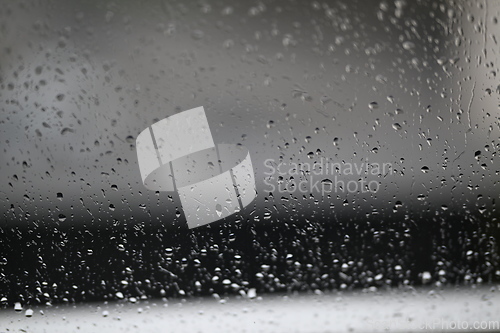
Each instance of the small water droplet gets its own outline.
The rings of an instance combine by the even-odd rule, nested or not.
[[[414,48],[415,46],[415,44],[413,42],[409,41],[405,41],[404,43],[403,41],[403,45],[402,43],[404,49],[406,50],[410,50]]]
[[[204,38],[204,32],[200,30],[195,30],[191,33],[191,37],[196,40],[200,40]]]
[[[370,110],[373,110],[378,109],[379,106],[377,102],[370,102],[368,106],[369,106]]]
[[[324,179],[320,182],[324,185],[327,185],[332,186],[333,183],[332,180],[328,179]]]
[[[430,272],[426,271],[422,273],[422,283],[426,284],[430,282],[432,280],[432,276],[431,276]]]
[[[23,308],[20,302],[16,302],[14,305],[14,310],[17,311],[22,311]]]
[[[250,288],[247,293],[248,298],[252,299],[257,297],[257,293],[255,288]]]
[[[61,134],[64,135],[68,133],[73,133],[74,131],[73,129],[66,127],[61,130]]]
[[[215,208],[216,210],[216,212],[219,218],[220,217],[222,216],[222,206],[219,204],[217,204]]]

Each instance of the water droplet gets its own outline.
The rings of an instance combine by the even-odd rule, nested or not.
[[[255,288],[250,288],[247,293],[248,298],[252,299],[257,297],[257,293]]]
[[[426,271],[422,273],[422,283],[426,284],[430,282],[432,280],[432,276],[431,276],[430,272]]]
[[[332,186],[333,184],[332,180],[328,179],[324,179],[321,181],[322,185],[327,185]]]
[[[378,109],[379,106],[377,102],[370,102],[368,106],[369,106],[370,110],[373,110]]]
[[[217,204],[215,208],[216,210],[216,212],[219,218],[220,217],[222,216],[222,206],[219,204]]]
[[[68,133],[73,133],[74,131],[73,129],[66,127],[61,130],[61,134],[64,135]]]
[[[191,33],[191,37],[196,40],[200,40],[204,38],[204,32],[200,30],[195,30]]]
[[[23,308],[20,302],[16,302],[14,305],[14,310],[17,311],[22,311]]]
[[[414,48],[415,46],[415,44],[413,42],[409,41],[405,41],[404,43],[403,41],[403,45],[402,43],[404,49],[406,50],[410,50]]]

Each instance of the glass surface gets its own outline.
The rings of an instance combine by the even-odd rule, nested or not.
[[[0,306],[0,330],[92,331],[96,329],[153,331],[172,321],[173,331],[213,329],[239,331],[367,331],[436,329],[455,330],[452,323],[465,322],[473,328],[500,330],[498,288],[500,276],[500,162],[499,0],[470,1],[208,1],[27,1],[0,1]],[[204,107],[193,120],[184,111]],[[168,316],[180,310],[181,322]],[[154,172],[151,184],[143,178]],[[442,324],[428,328],[427,321]]]

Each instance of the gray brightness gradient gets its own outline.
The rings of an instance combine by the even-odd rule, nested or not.
[[[147,190],[142,183],[134,142],[143,129],[158,121],[185,110],[203,106],[215,142],[239,144],[249,149],[255,174],[257,197],[245,215],[262,222],[270,199],[275,202],[277,216],[293,209],[334,211],[337,217],[389,215],[396,209],[401,214],[429,210],[455,209],[461,215],[485,210],[489,218],[498,201],[499,94],[498,81],[498,2],[485,1],[485,6],[467,2],[455,8],[398,1],[395,7],[384,2],[357,2],[331,5],[305,2],[279,2],[275,4],[250,6],[238,2],[212,4],[151,2],[141,6],[134,2],[54,1],[46,6],[35,2],[5,4],[2,9],[0,70],[1,90],[0,150],[2,154],[0,204],[5,224],[29,227],[35,220],[69,226],[85,223],[97,226],[130,219],[131,213],[140,220],[185,219],[175,215],[180,203],[177,195]]]

